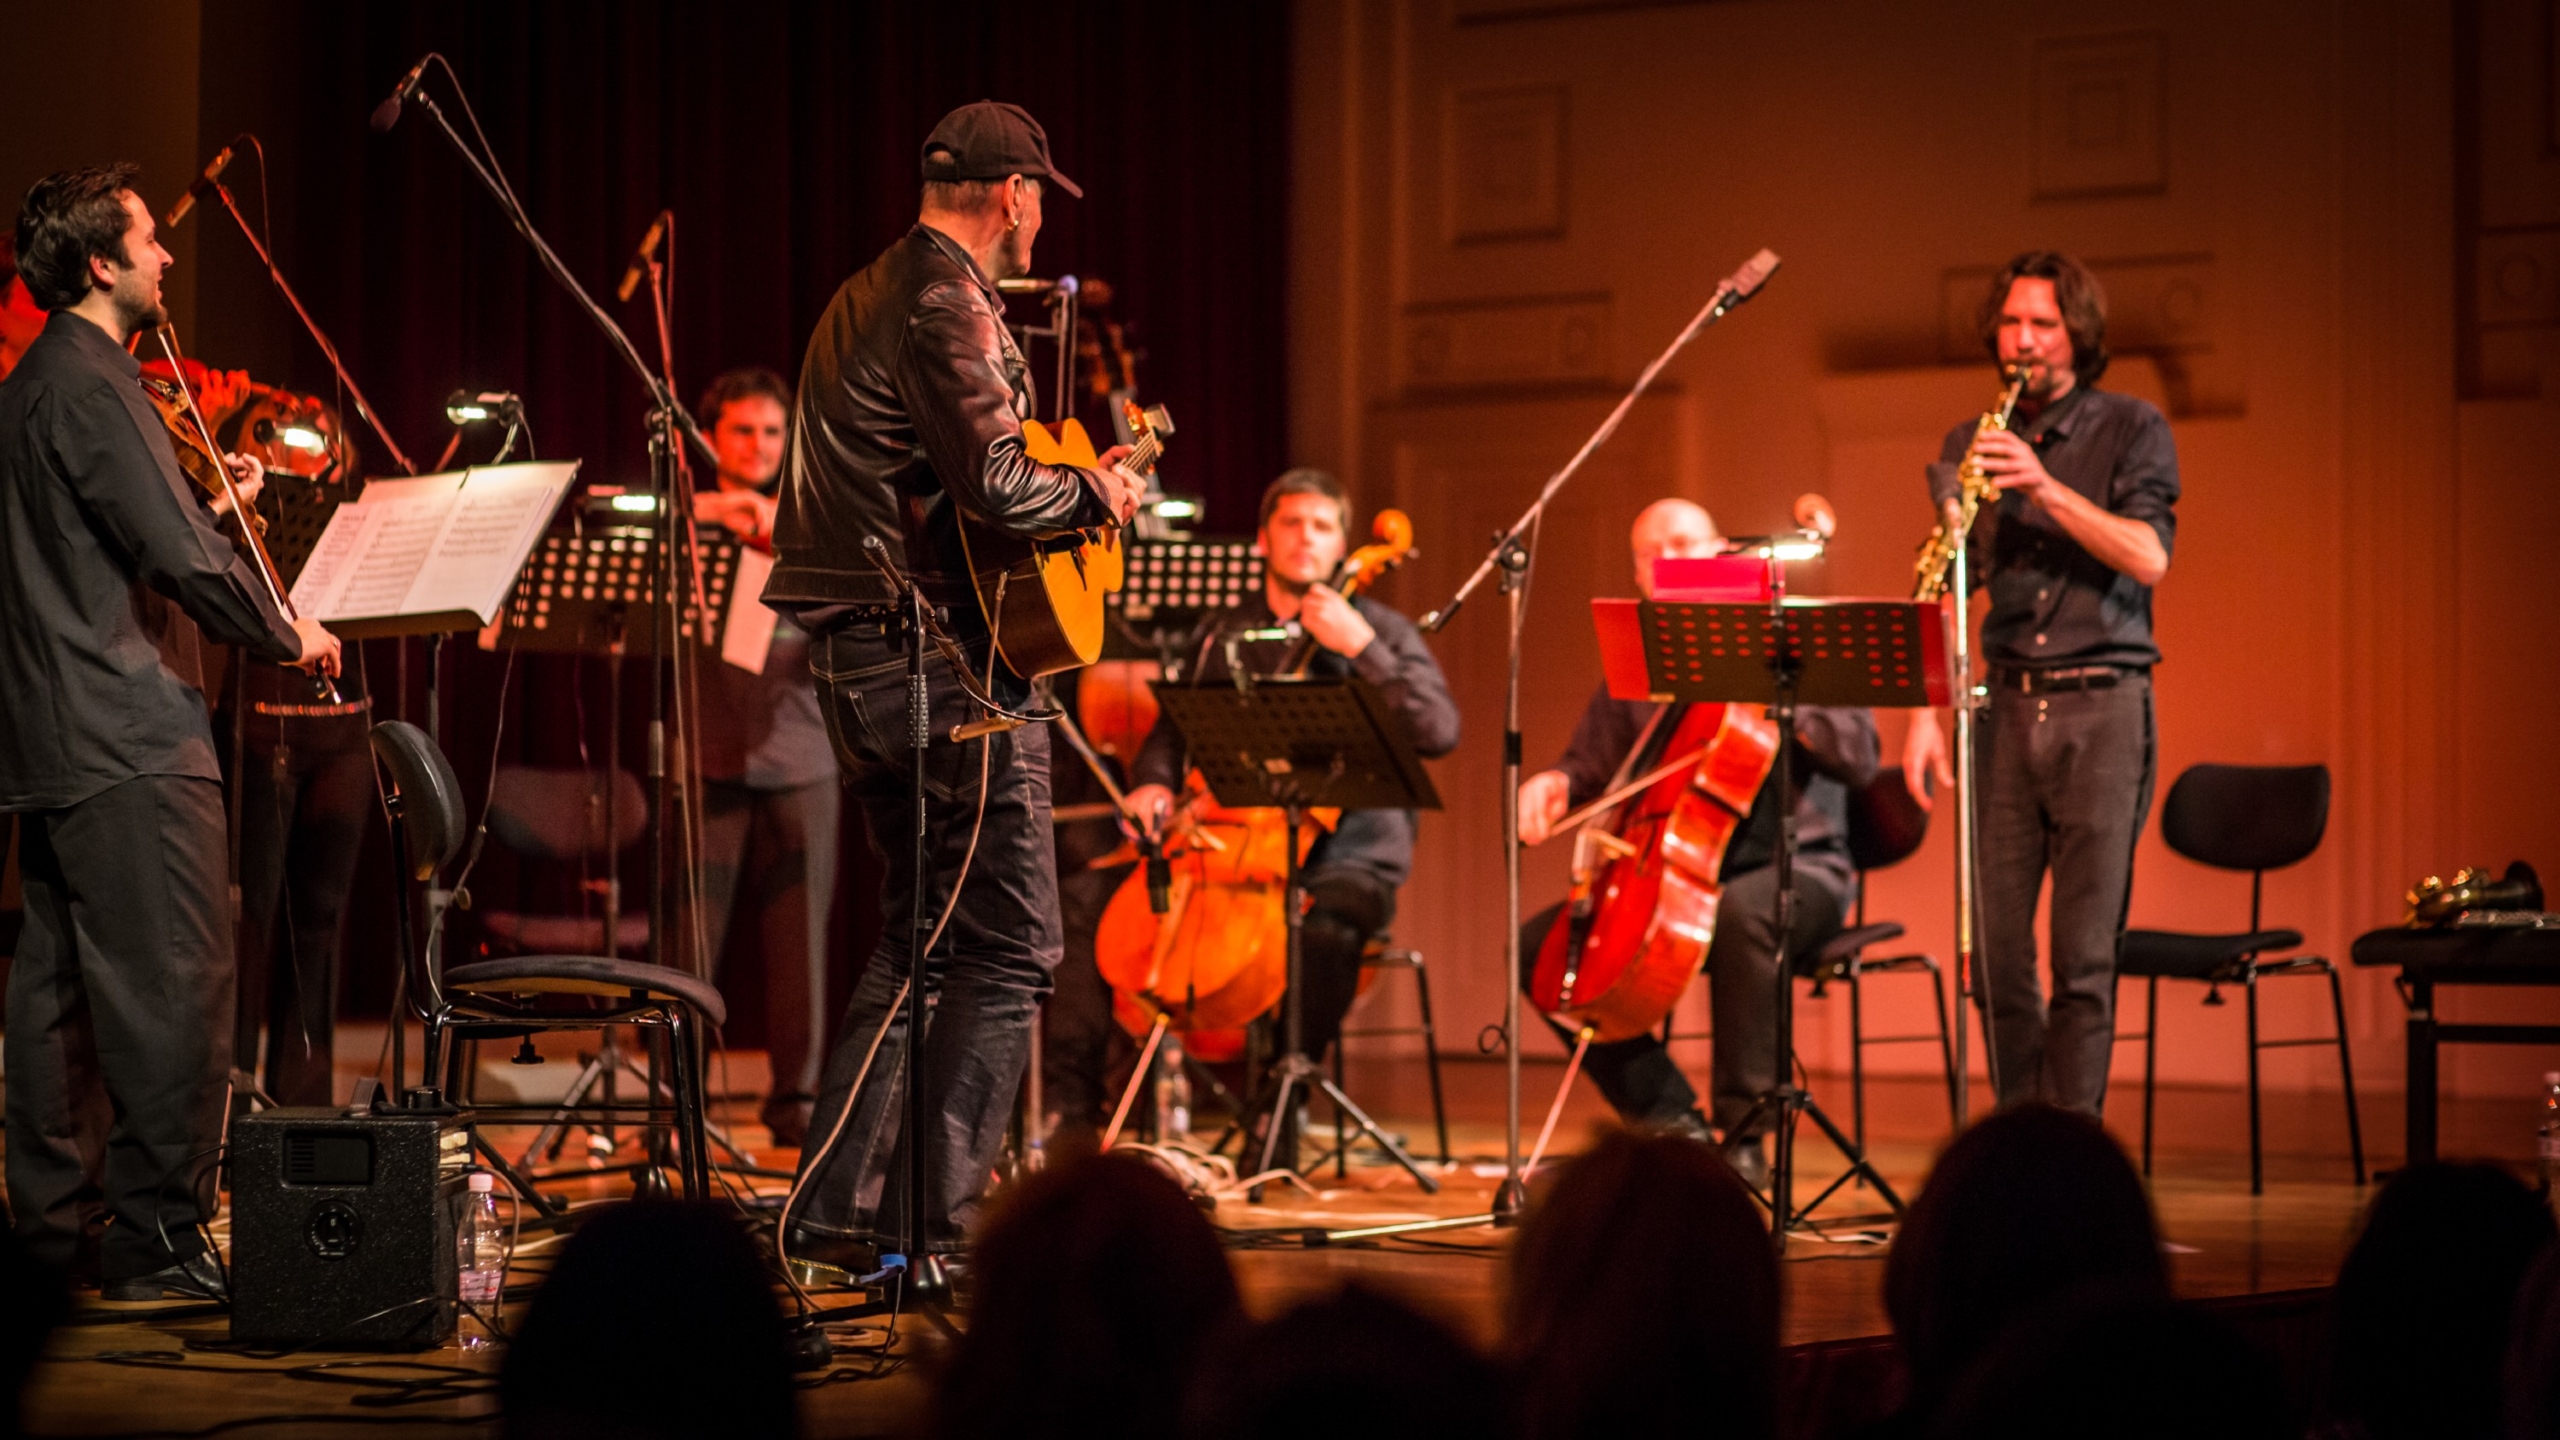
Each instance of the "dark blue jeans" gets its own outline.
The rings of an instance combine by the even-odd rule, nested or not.
[[[930,924],[949,905],[949,922],[922,965],[928,1006],[924,1080],[928,1156],[924,1249],[959,1250],[976,1216],[1024,1075],[1032,1024],[1062,952],[1052,831],[1049,735],[1036,725],[956,744],[947,739],[951,727],[981,718],[944,658],[928,659],[929,714],[934,737],[926,752],[927,864],[922,886]],[[811,659],[826,721],[848,789],[885,861],[882,938],[852,996],[823,1075],[803,1165],[824,1161],[795,1214],[799,1226],[818,1233],[894,1244],[906,1238],[905,1021],[898,995],[912,968],[909,914],[917,890],[905,662],[899,643],[874,624],[861,624],[812,641]],[[1008,705],[1021,701],[1025,689],[998,668],[994,693]],[[985,676],[985,640],[968,647],[972,668]],[[820,1153],[851,1101],[851,1113],[831,1150]]]

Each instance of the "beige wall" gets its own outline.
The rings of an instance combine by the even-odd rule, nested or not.
[[[1548,519],[1530,608],[1523,720],[1531,769],[1557,754],[1597,676],[1584,599],[1630,592],[1622,537],[1635,508],[1663,492],[1697,497],[1733,532],[1776,528],[1799,490],[1825,490],[1842,519],[1832,557],[1797,578],[1805,592],[1902,594],[1928,513],[1918,474],[1941,432],[1991,398],[1993,374],[1950,321],[2011,252],[2050,244],[2099,261],[2121,358],[2108,384],[2156,398],[2173,416],[2186,484],[2176,565],[2159,591],[2161,784],[2198,761],[2329,763],[2337,797],[2324,849],[2269,881],[2268,910],[2328,955],[2399,914],[2399,893],[2420,873],[2528,856],[2560,878],[2560,758],[2547,738],[2560,631],[2551,458],[2560,435],[2560,240],[2550,0],[2483,0],[2469,12],[2418,0],[2136,3],[2059,8],[2020,29],[2014,5],[1839,0],[1615,6],[1480,0],[1302,0],[1297,43],[1292,426],[1296,458],[1353,476],[1364,501],[1410,508],[1424,552],[1385,592],[1412,613],[1435,605],[1732,265],[1763,244],[1787,262],[1764,296],[1693,346]],[[1435,642],[1466,713],[1466,744],[1435,770],[1449,809],[1428,821],[1398,932],[1433,956],[1443,1044],[1467,1049],[1500,1008],[1501,880],[1495,830],[1503,618],[1488,595]],[[2168,854],[2151,823],[2137,866],[2134,924],[2239,929],[2248,884]],[[1950,926],[1950,850],[1943,835],[1873,883],[1871,906],[1943,955]],[[2240,1006],[2208,1011],[2173,987],[2161,1055],[2171,1080],[2237,1081]],[[2384,976],[2351,976],[2348,1006],[2365,1086],[2398,1086],[2400,1008]],[[2448,1065],[2457,1088],[2516,1092],[2555,1060],[2548,1052],[2469,1049]],[[1834,999],[1799,1011],[1809,1063],[1846,1067],[1846,1005]],[[2268,1033],[2305,1033],[2326,1016],[2316,981],[2268,985]],[[1914,982],[1875,986],[1871,1030],[1908,1030],[1923,1017]],[[2302,1050],[2269,1055],[2271,1084],[2334,1086],[2334,1070]],[[1564,856],[1534,853],[1526,905],[1557,897]],[[2548,993],[2494,999],[2500,1011],[2560,1015]],[[1921,1049],[1875,1059],[1918,1069]]]

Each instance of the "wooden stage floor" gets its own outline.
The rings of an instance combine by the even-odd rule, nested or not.
[[[385,1357],[311,1353],[269,1362],[189,1347],[224,1342],[227,1324],[208,1306],[111,1306],[84,1294],[73,1324],[58,1332],[30,1388],[29,1434],[379,1434],[387,1422],[425,1434],[492,1434],[494,1347]],[[2267,1194],[2248,1196],[2244,1112],[2237,1092],[2164,1091],[2154,1196],[2180,1292],[2197,1298],[2272,1295],[2328,1286],[2372,1190],[2352,1184],[2335,1098],[2270,1096]],[[1398,1170],[1364,1153],[1343,1178],[1325,1166],[1312,1196],[1272,1187],[1264,1204],[1222,1203],[1215,1222],[1228,1231],[1353,1226],[1476,1212],[1488,1206],[1502,1151],[1499,1067],[1450,1063],[1452,1165],[1438,1168],[1444,1191],[1428,1197]],[[1262,1243],[1231,1251],[1251,1310],[1267,1314],[1354,1277],[1394,1289],[1483,1341],[1497,1327],[1504,1235],[1480,1229],[1436,1234],[1429,1240],[1321,1248]],[[1792,1347],[1856,1345],[1889,1332],[1881,1298],[1887,1231],[1848,1228],[1824,1240],[1793,1240],[1787,1253],[1785,1340]],[[933,1337],[911,1322],[902,1328],[897,1352],[918,1362],[873,1379],[874,1361],[846,1359],[802,1392],[812,1436],[896,1434],[918,1404]],[[1879,1167],[1906,1195],[1916,1190],[1947,1130],[1944,1090],[1921,1081],[1871,1080],[1868,1117]],[[2532,1146],[2530,1103],[2449,1103],[2445,1117],[2446,1152],[2524,1161]],[[1420,1065],[1354,1066],[1351,1090],[1424,1153],[1434,1149]],[[2371,1096],[2367,1108],[2367,1156],[2386,1168],[2397,1161],[2400,1114],[2394,1097]],[[1577,1093],[1559,1130],[1559,1150],[1580,1144],[1606,1116],[1595,1096]],[[1527,1066],[1528,1143],[1560,1066]],[[1837,1171],[1837,1155],[1818,1139],[1807,1148],[1801,1173],[1818,1189]],[[558,1239],[526,1240],[515,1284],[529,1288]],[[2129,1145],[2138,1140],[2139,1092],[2121,1093],[2113,1124]],[[1816,1094],[1848,1124],[1846,1078],[1816,1076]],[[1826,1216],[1877,1212],[1872,1193],[1848,1189],[1826,1206]],[[567,1181],[566,1194],[618,1195],[619,1181]],[[789,1151],[760,1151],[763,1163],[789,1169]],[[845,1344],[876,1343],[877,1331],[843,1334]],[[764,1135],[749,1125],[734,1132],[751,1149]]]

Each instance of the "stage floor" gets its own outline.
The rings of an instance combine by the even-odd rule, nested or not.
[[[108,1306],[88,1293],[32,1382],[26,1415],[34,1434],[379,1433],[378,1418],[430,1433],[478,1434],[493,1407],[494,1347],[385,1357],[311,1353],[269,1361],[189,1347],[224,1343],[227,1323],[211,1306]],[[2335,1097],[2269,1096],[2267,1194],[2247,1194],[2245,1111],[2237,1092],[2163,1091],[2154,1196],[2180,1293],[2201,1298],[2280,1295],[2328,1286],[2371,1189],[2352,1184]],[[1434,1165],[1443,1193],[1428,1197],[1398,1169],[1364,1152],[1342,1178],[1323,1166],[1311,1195],[1271,1186],[1264,1204],[1222,1203],[1215,1222],[1229,1232],[1338,1228],[1470,1213],[1487,1209],[1502,1157],[1499,1066],[1449,1064],[1452,1165]],[[1231,1252],[1251,1310],[1267,1314],[1354,1277],[1393,1288],[1483,1341],[1498,1327],[1504,1234],[1476,1228],[1405,1241],[1311,1249],[1284,1241],[1254,1243]],[[1889,1329],[1880,1299],[1888,1228],[1849,1225],[1788,1245],[1785,1343],[1869,1351]],[[898,1336],[903,1362],[875,1379],[876,1361],[846,1358],[803,1392],[812,1436],[892,1434],[915,1411],[934,1336],[910,1320]],[[1870,1081],[1868,1120],[1880,1169],[1906,1196],[1916,1190],[1948,1128],[1942,1087],[1899,1079]],[[1436,1153],[1420,1065],[1354,1066],[1351,1091],[1424,1154]],[[2455,1102],[2445,1110],[2446,1153],[2522,1159],[2531,1147],[2530,1106]],[[2368,1160],[2396,1164],[2400,1114],[2391,1097],[2374,1097],[2365,1115]],[[1596,1098],[1578,1092],[1558,1129],[1558,1150],[1578,1147],[1606,1117]],[[1805,1150],[1800,1182],[1818,1190],[1838,1171],[1837,1154],[1818,1139]],[[1526,1066],[1530,1140],[1560,1067]],[[558,1239],[526,1240],[513,1284],[530,1286]],[[1871,1191],[1844,1189],[1822,1214],[1849,1217],[1883,1210]],[[1815,1092],[1849,1124],[1846,1077],[1815,1076]],[[2138,1091],[2121,1095],[2114,1126],[2130,1145],[2138,1141]],[[576,1178],[557,1187],[571,1196],[626,1194],[624,1181]],[[766,1165],[788,1170],[791,1152],[754,1150],[762,1132],[744,1125],[734,1133]],[[841,1335],[847,1346],[877,1342],[873,1331]]]

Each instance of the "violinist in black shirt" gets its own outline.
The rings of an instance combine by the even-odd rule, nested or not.
[[[212,1174],[232,1053],[234,946],[219,768],[202,691],[199,630],[263,658],[336,674],[339,643],[314,621],[287,622],[182,471],[126,342],[164,321],[159,280],[170,263],[127,167],[57,173],[29,190],[15,222],[20,277],[50,318],[0,390],[0,809],[20,814],[26,920],[10,976],[7,1021],[7,1190],[19,1237],[39,1258],[67,1269],[85,1266],[92,1236],[108,1300],[219,1295],[223,1283],[195,1228],[213,1214]],[[253,458],[226,457],[248,501],[263,475]]]

